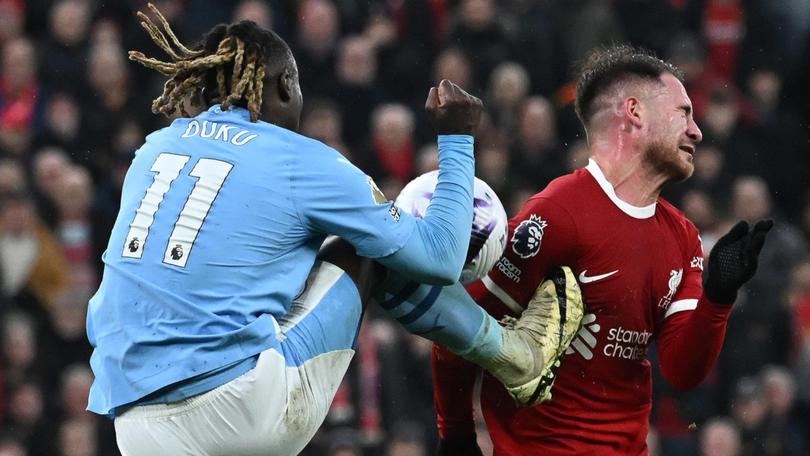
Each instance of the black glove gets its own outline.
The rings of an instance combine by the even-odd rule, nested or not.
[[[738,289],[754,276],[758,262],[758,256],[763,246],[767,233],[773,226],[773,220],[759,220],[749,232],[749,224],[744,221],[739,222],[726,234],[718,240],[710,253],[704,289],[707,297],[718,304],[730,305],[735,301]]]
[[[476,433],[473,433],[462,437],[456,437],[449,439],[440,439],[439,442],[436,453],[437,456],[483,456],[483,455],[477,443]]]

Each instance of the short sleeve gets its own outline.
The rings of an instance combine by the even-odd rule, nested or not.
[[[509,233],[508,240],[504,253],[490,273],[474,286],[467,289],[479,303],[488,299],[486,295],[498,300],[514,313],[519,313],[533,295],[549,269],[556,266],[569,265],[576,258],[577,238],[575,221],[565,208],[556,202],[540,194],[528,200],[517,214],[509,222]]]
[[[686,250],[687,254],[683,265],[684,275],[678,290],[673,298],[672,302],[666,310],[664,316],[666,318],[676,313],[688,310],[694,310],[703,293],[702,282],[703,265],[704,261],[702,242],[696,228],[689,222],[687,243],[688,247]]]
[[[304,154],[291,184],[299,215],[307,226],[315,232],[340,236],[353,245],[360,256],[378,258],[393,254],[403,246],[414,231],[414,218],[409,214],[401,212],[393,202],[388,200],[372,179],[337,152],[322,145],[315,153]]]

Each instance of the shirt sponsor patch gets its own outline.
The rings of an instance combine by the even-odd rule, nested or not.
[[[392,218],[393,218],[395,222],[399,222],[401,217],[400,209],[396,205],[392,203],[389,209],[389,213]]]
[[[522,221],[516,228],[511,239],[512,249],[520,258],[524,259],[533,257],[539,252],[545,228],[548,224],[535,214],[531,214],[529,219]]]

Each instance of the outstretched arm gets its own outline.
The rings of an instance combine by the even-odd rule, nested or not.
[[[431,92],[425,107],[434,120],[439,138],[439,174],[434,196],[423,220],[401,211],[383,195],[372,179],[332,149],[314,141],[304,142],[313,148],[289,165],[289,195],[282,195],[293,200],[298,216],[310,232],[338,235],[354,246],[358,255],[376,260],[385,266],[421,283],[449,285],[456,282],[461,274],[469,243],[469,230],[472,225],[474,168],[472,133],[480,117],[482,102],[446,80]]]
[[[704,290],[693,311],[677,312],[668,317],[658,337],[658,347],[661,371],[665,379],[676,389],[687,390],[695,387],[703,380],[715,364],[723,344],[727,321],[739,288],[753,276],[757,267],[758,257],[767,233],[772,226],[772,221],[760,221],[750,231],[747,222],[740,222],[718,241],[710,254]]]
[[[447,80],[442,80],[438,87],[431,88],[425,106],[438,135],[439,161],[439,173],[435,192],[424,218],[416,220],[414,232],[403,247],[391,255],[378,259],[382,264],[420,283],[451,285],[459,279],[466,256],[469,239],[466,228],[472,226],[474,161],[473,156],[473,135],[480,119],[482,104],[480,100],[468,94],[461,88]]]

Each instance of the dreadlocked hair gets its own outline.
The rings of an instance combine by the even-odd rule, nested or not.
[[[167,116],[179,111],[182,116],[191,117],[185,108],[185,101],[189,99],[197,106],[202,97],[208,106],[218,102],[224,111],[234,105],[248,109],[251,121],[255,122],[260,115],[265,75],[273,76],[281,72],[292,59],[292,54],[285,42],[273,32],[261,28],[251,21],[243,21],[233,24],[220,24],[212,28],[193,50],[186,47],[178,39],[165,18],[153,4],[149,3],[148,7],[156,17],[161,27],[157,26],[145,13],[136,12],[142,26],[154,41],[173,61],[163,61],[145,56],[141,51],[129,51],[129,59],[170,77],[165,83],[163,93],[152,102],[152,111],[156,114],[161,113]]]

